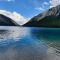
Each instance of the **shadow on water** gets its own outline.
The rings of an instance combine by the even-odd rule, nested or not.
[[[0,60],[57,60],[55,59],[60,60],[60,56],[59,58],[60,54],[60,43],[59,45],[60,41],[60,29],[55,29],[49,28],[51,29],[47,28],[37,28],[23,27],[5,27],[1,28],[0,26]]]

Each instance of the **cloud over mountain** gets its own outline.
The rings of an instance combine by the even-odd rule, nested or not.
[[[12,19],[17,22],[17,23],[21,25],[25,24],[28,20],[29,19],[25,17],[18,13],[14,11],[15,12],[11,12],[4,10],[0,10],[0,14],[2,14]]]

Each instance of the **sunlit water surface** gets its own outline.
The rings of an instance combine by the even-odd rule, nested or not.
[[[7,27],[1,26],[0,29],[0,60],[60,60],[60,28],[45,28],[31,27]]]

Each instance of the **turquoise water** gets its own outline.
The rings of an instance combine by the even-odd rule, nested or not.
[[[0,60],[60,60],[60,28],[45,28],[31,27],[5,27],[1,26],[0,29]]]

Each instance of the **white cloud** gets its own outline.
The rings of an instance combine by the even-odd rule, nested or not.
[[[44,1],[42,4],[43,5],[34,9],[41,11],[45,11],[46,8],[45,7],[49,6],[49,2]]]
[[[60,5],[60,0],[50,0],[50,8],[54,7],[58,5]]]
[[[6,0],[10,2],[12,0]]]
[[[49,5],[49,3],[47,2],[42,3],[45,5]]]
[[[16,0],[7,0],[9,2],[14,1]]]
[[[46,10],[42,7],[39,7],[34,9],[42,11]]]
[[[2,1],[5,2],[3,1],[8,2],[14,2],[16,0],[0,0],[0,2]]]
[[[2,14],[12,19],[18,23],[18,24],[22,25],[26,23],[27,21],[28,23],[28,18],[27,18],[16,12],[11,12],[4,10],[0,10],[0,14]]]
[[[26,23],[27,21],[28,23],[28,18],[27,18],[16,12],[13,12],[13,17],[14,15],[13,20],[14,18],[16,22],[17,22],[21,25]]]

